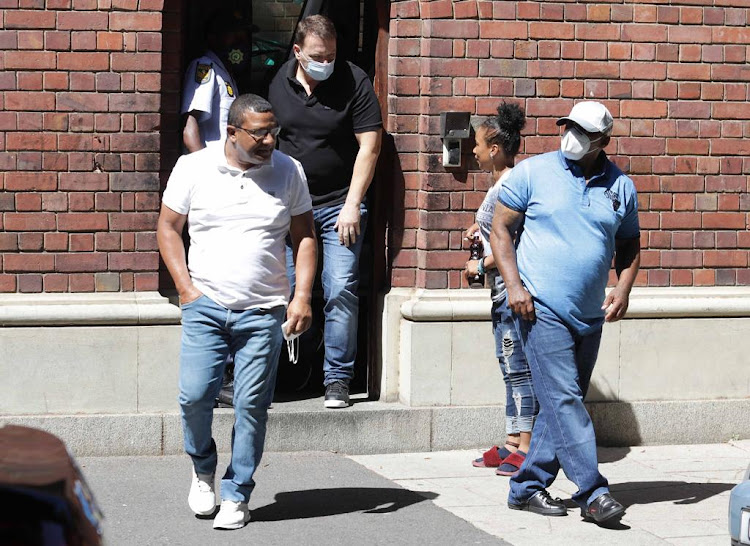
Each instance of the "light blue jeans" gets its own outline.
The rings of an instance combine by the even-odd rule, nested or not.
[[[535,417],[540,409],[533,389],[531,371],[524,355],[521,342],[516,327],[512,311],[508,308],[506,295],[498,297],[492,304],[492,323],[497,357],[499,362],[506,388],[506,433],[510,435],[516,435],[522,432],[531,432]]]
[[[567,476],[579,488],[571,499],[584,508],[600,495],[609,491],[607,479],[599,473],[594,427],[583,403],[598,353],[601,336],[601,327],[587,335],[578,335],[555,315],[536,306],[536,321],[530,322],[517,317],[517,325],[524,351],[532,374],[534,389],[538,399],[540,410],[533,428],[529,452],[518,474],[510,479],[509,502],[516,504],[523,503],[540,490],[548,488],[554,481],[561,466]]]
[[[334,227],[343,204],[319,208],[313,211],[317,237],[322,246],[322,271],[321,278],[325,303],[324,310],[325,321],[324,330],[325,355],[323,364],[324,374],[324,386],[339,380],[349,383],[354,373],[354,364],[357,353],[357,340],[359,301],[357,292],[360,278],[359,261],[368,216],[366,207],[363,202],[360,206],[360,233],[355,243],[348,247],[339,242],[338,234]],[[295,271],[289,238],[287,240],[287,273],[293,294],[295,283]],[[300,338],[303,354],[311,339],[313,333],[309,331]]]
[[[204,295],[182,307],[182,333],[179,384],[179,401],[181,409],[185,451],[191,457],[196,472],[203,474],[214,474],[217,464],[216,446],[211,434],[214,401],[220,389],[227,356],[233,353],[235,362],[234,405],[235,418],[231,444],[231,459],[221,483],[221,496],[223,500],[248,502],[255,485],[253,475],[262,457],[266,431],[267,411],[272,401],[279,355],[282,343],[281,325],[285,316],[285,308],[280,306],[269,309],[254,309],[243,311],[227,310]]]

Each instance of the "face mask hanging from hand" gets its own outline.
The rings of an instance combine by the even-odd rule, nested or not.
[[[303,64],[303,68],[310,77],[317,81],[324,81],[330,77],[334,69],[335,60],[328,63],[323,63],[315,61],[309,58],[300,50],[301,55],[307,62],[306,68]]]

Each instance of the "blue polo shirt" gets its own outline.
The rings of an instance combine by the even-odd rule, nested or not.
[[[585,335],[594,331],[603,324],[604,312],[601,308],[605,295],[605,290],[615,250],[615,239],[637,238],[640,234],[636,191],[632,180],[606,158],[601,172],[587,183],[577,164],[566,159],[559,150],[527,159],[515,166],[502,188],[498,199],[506,207],[525,214],[524,227],[517,249],[517,262],[521,278],[537,305],[554,313],[578,334]]]

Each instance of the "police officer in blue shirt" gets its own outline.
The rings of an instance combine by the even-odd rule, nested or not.
[[[506,284],[508,304],[516,317],[516,324],[529,365],[540,409],[533,431],[529,453],[518,474],[511,478],[508,507],[549,516],[563,516],[568,513],[561,499],[553,499],[547,491],[561,467],[578,488],[572,499],[581,507],[582,516],[599,524],[617,522],[626,509],[610,495],[606,478],[599,474],[594,429],[583,402],[599,349],[603,323],[621,320],[628,307],[629,295],[639,268],[640,252],[637,198],[633,182],[608,159],[603,150],[609,142],[614,121],[605,106],[592,100],[576,104],[569,115],[557,121],[565,127],[560,150],[527,159],[516,166],[502,188],[493,221],[491,246]],[[619,282],[604,296],[613,257]],[[525,226],[516,250],[511,237],[522,220]]]

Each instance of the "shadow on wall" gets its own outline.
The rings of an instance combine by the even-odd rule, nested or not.
[[[393,263],[403,247],[405,231],[405,180],[400,157],[396,151],[394,138],[391,134],[384,132],[381,147],[382,165],[392,165],[391,179],[379,187],[379,201],[384,205],[380,208],[383,222],[378,225],[389,227],[382,240],[386,241],[387,248],[385,274],[385,288],[391,285],[393,270]]]
[[[605,401],[587,402],[587,407],[595,428],[597,445],[601,446],[616,447],[637,446],[643,443],[640,427],[630,403],[619,401],[607,401],[605,395],[592,383],[587,394],[587,400],[605,400]]]

